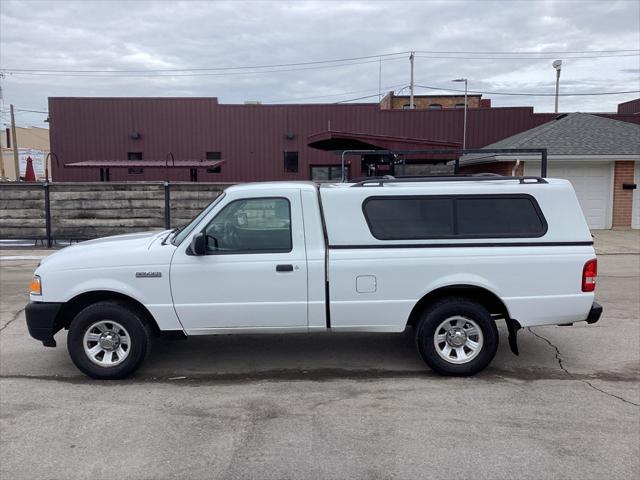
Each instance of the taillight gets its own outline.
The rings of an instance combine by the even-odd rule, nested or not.
[[[590,292],[594,291],[596,286],[597,268],[597,259],[592,259],[585,263],[583,270],[582,279],[582,292]]]

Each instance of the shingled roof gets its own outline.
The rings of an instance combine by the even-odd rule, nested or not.
[[[565,155],[586,156],[611,155],[640,155],[640,125],[583,113],[562,114],[556,119],[531,129],[506,138],[482,148],[546,148],[549,156]],[[463,157],[471,159],[482,155],[467,155]]]

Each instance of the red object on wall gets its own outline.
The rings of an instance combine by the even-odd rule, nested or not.
[[[27,157],[26,164],[25,175],[24,180],[28,182],[34,182],[36,181],[36,177],[33,165],[33,161],[31,157]]]

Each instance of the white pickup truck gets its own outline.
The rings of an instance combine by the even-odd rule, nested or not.
[[[419,179],[381,179],[330,185],[296,182],[246,184],[230,187],[183,229],[116,236],[75,244],[45,258],[34,273],[26,316],[30,334],[47,346],[55,346],[54,334],[68,328],[67,348],[77,368],[95,378],[122,378],[132,373],[143,361],[153,336],[170,334],[182,336],[237,333],[342,332],[400,332],[413,327],[419,354],[434,371],[447,375],[471,375],[488,366],[498,347],[497,320],[506,320],[511,348],[517,355],[516,332],[522,327],[598,320],[603,309],[593,300],[597,265],[592,239],[571,184],[565,180],[522,177],[440,177]]]

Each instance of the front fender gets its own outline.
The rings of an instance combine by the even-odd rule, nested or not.
[[[160,276],[152,277],[136,277],[136,270],[141,270],[140,267],[117,267],[105,269],[88,269],[60,271],[42,271],[42,296],[30,295],[31,301],[65,303],[83,294],[99,291],[113,292],[130,298],[145,306],[154,318],[160,330],[183,330],[174,309],[169,282],[169,265],[164,266],[143,266],[142,271],[152,271]]]

